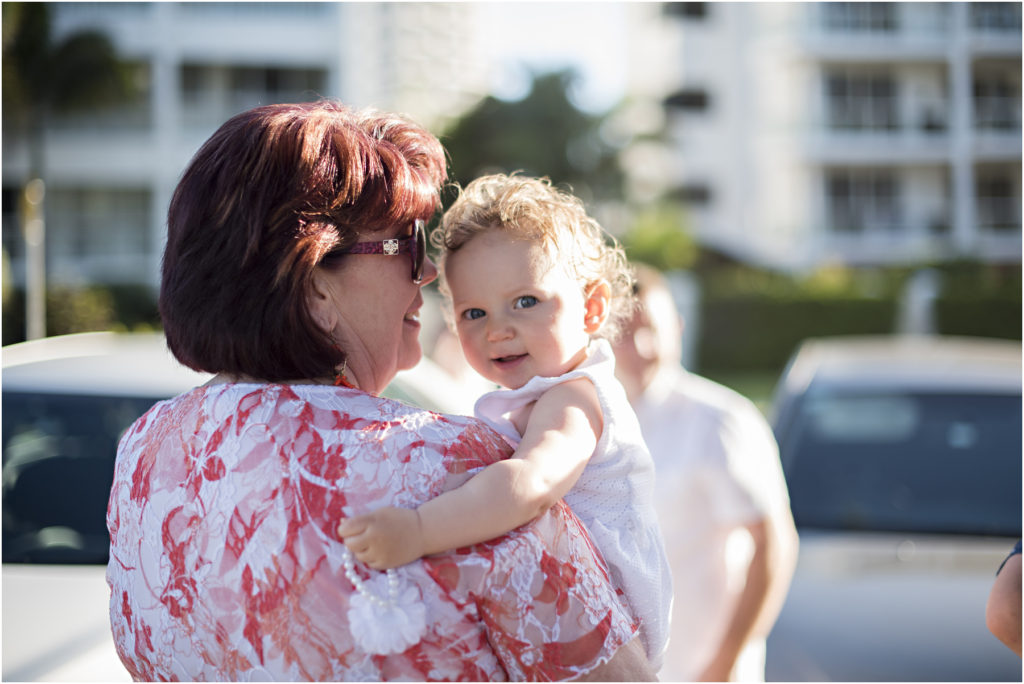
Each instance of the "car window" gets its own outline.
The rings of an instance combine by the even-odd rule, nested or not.
[[[112,479],[117,443],[123,431],[157,401],[153,398],[73,395],[5,391],[2,400],[2,559],[4,563],[107,563],[109,545],[105,517]]]
[[[930,394],[881,395],[810,392],[797,404],[791,429],[780,435],[780,446],[794,517],[800,527],[934,533],[959,533],[1019,536],[1021,529],[1021,396]]]

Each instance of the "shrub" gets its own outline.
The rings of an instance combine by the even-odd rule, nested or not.
[[[52,287],[47,291],[46,331],[49,336],[82,332],[110,330],[147,330],[158,329],[160,325],[155,296],[146,285],[112,285],[75,288],[58,286]],[[3,325],[2,344],[7,345],[25,340],[25,292],[21,289],[12,289],[3,307]]]

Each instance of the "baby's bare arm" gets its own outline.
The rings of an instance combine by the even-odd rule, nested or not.
[[[548,509],[571,489],[587,464],[603,428],[602,416],[594,385],[583,379],[560,384],[542,395],[533,408],[526,431],[514,457],[489,465],[465,484],[423,504],[415,511],[389,507],[345,521],[338,528],[339,534],[358,559],[376,568],[394,567],[420,557],[489,540],[527,523]]]

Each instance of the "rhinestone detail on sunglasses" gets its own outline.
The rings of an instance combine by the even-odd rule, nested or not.
[[[371,241],[357,242],[342,253],[349,254],[382,254],[388,256],[392,256],[406,253],[410,254],[412,265],[412,281],[419,284],[422,280],[423,268],[426,249],[426,240],[425,221],[421,219],[415,219],[413,227],[413,234],[405,238],[393,238],[380,241]]]

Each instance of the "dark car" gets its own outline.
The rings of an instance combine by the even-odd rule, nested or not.
[[[800,539],[800,554],[790,593],[768,641],[766,676],[774,681],[1021,681],[1021,660],[986,630],[985,606],[998,566],[1021,535],[1022,430],[1021,421],[1021,343],[937,336],[811,339],[800,346],[780,380],[773,403],[773,422]]]

